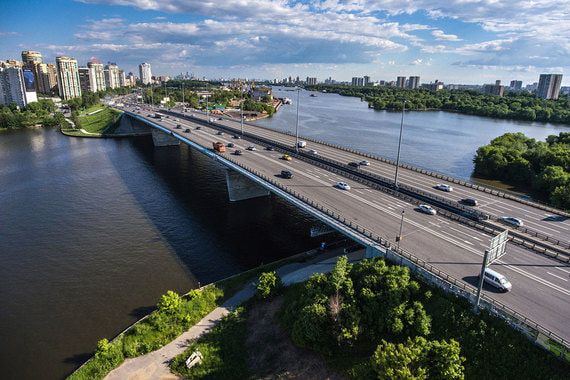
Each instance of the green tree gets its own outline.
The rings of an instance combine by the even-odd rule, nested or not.
[[[174,314],[179,311],[182,304],[182,299],[179,294],[173,291],[169,290],[166,294],[162,295],[157,305],[158,310],[167,314]]]
[[[274,271],[270,272],[265,272],[260,275],[256,287],[256,291],[259,298],[264,299],[268,299],[273,297],[280,291],[282,287],[282,283],[280,278],[278,274]]]

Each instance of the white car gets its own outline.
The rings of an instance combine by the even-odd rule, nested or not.
[[[423,213],[425,213],[431,215],[435,215],[437,214],[436,210],[432,207],[428,205],[424,204],[420,204],[418,207],[418,210]]]
[[[370,162],[366,160],[362,160],[364,161],[360,161],[359,164],[359,165],[364,166],[370,166]]]
[[[446,192],[450,192],[454,190],[453,189],[452,186],[445,184],[437,184],[435,187],[436,189],[441,190]]]
[[[318,152],[315,150],[309,150],[309,153],[313,155],[318,155]]]
[[[256,150],[255,146],[251,145],[253,146],[249,146],[248,145],[247,150],[252,151],[256,151]]]
[[[500,219],[504,222],[504,223],[512,225],[517,227],[521,227],[525,225],[524,224],[522,220],[514,217],[505,216]]]
[[[346,184],[348,183],[342,182],[337,182],[336,187],[343,190],[350,190],[350,185]]]

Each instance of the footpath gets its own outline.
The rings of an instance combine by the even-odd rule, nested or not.
[[[249,283],[222,305],[218,307],[191,328],[171,342],[160,349],[139,357],[125,360],[122,364],[107,375],[104,380],[171,380],[180,378],[170,372],[169,364],[172,359],[180,354],[195,340],[215,326],[222,318],[230,313],[241,304],[255,295],[255,283]],[[303,263],[293,263],[284,265],[276,270],[285,286],[305,281],[316,273],[328,273],[333,269],[339,256],[344,254],[341,248],[324,253],[310,261]],[[349,262],[353,263],[364,259],[364,249],[347,254]]]

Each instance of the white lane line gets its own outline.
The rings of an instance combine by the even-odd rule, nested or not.
[[[548,274],[552,276],[562,280],[566,282],[568,282],[568,279],[566,279],[562,277],[559,276],[547,271],[547,275]]]
[[[464,242],[468,244],[473,246],[474,244],[473,243],[466,240],[463,240]]]
[[[559,267],[554,267],[557,269],[563,272],[570,274],[570,271],[563,269]]]

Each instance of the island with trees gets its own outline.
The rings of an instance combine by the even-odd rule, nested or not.
[[[518,93],[510,92],[504,97],[483,94],[475,91],[455,90],[445,90],[433,91],[425,89],[406,89],[383,86],[374,86],[358,87],[346,85],[327,85],[321,84],[305,87],[310,90],[331,92],[346,96],[355,96],[367,101],[370,107],[378,110],[401,111],[405,100],[407,110],[418,111],[440,110],[465,114],[505,119],[518,120],[547,122],[565,124],[570,124],[570,99],[562,97],[557,100],[545,100],[528,93]]]
[[[474,159],[474,177],[498,180],[518,186],[531,194],[537,199],[545,201],[554,207],[570,211],[570,132],[561,132],[558,136],[554,135],[549,136],[545,141],[538,141],[521,133],[507,133],[492,140],[489,144],[479,148]]]

